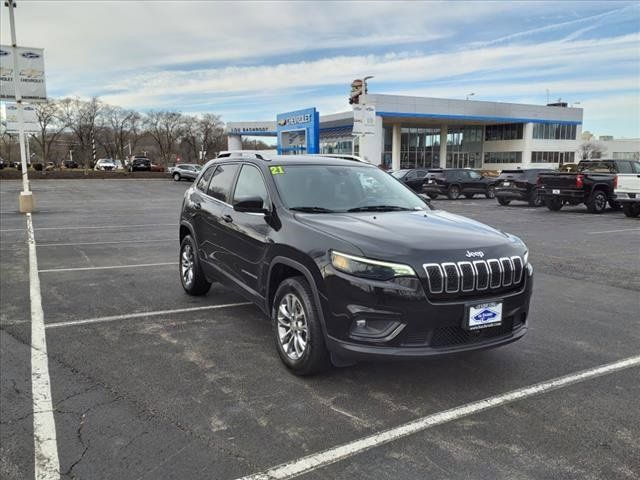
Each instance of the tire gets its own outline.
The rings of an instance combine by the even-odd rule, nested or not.
[[[537,188],[533,188],[529,195],[528,201],[528,205],[531,207],[539,207],[545,204],[542,197],[540,196]]]
[[[193,296],[198,296],[206,294],[212,285],[206,278],[201,268],[198,257],[195,243],[190,235],[186,235],[183,239],[180,246],[179,263],[179,270],[181,283],[186,293]]]
[[[618,211],[622,209],[622,205],[614,200],[609,200],[608,205],[609,203],[609,207],[613,210]]]
[[[545,204],[547,208],[551,211],[559,211],[563,207],[563,203],[561,199],[555,198],[549,198],[545,199]]]
[[[271,316],[273,333],[277,351],[282,361],[294,374],[302,376],[316,374],[329,368],[331,364],[329,353],[326,347],[319,314],[309,283],[304,277],[299,276],[285,279],[279,286],[274,296]],[[293,331],[291,328],[291,314],[298,319]],[[304,346],[299,342],[304,340]]]
[[[497,197],[497,200],[500,205],[504,206],[508,206],[511,202],[511,200],[504,198],[500,197]]]
[[[623,207],[623,211],[625,215],[626,216],[632,218],[638,217],[640,214],[640,203],[624,203]]]
[[[464,194],[465,198],[469,199],[473,199],[474,198],[474,194]]]
[[[486,198],[491,199],[495,198],[495,187],[493,186],[489,186],[485,195],[486,195]]]
[[[590,197],[586,203],[588,211],[591,213],[599,214],[603,212],[606,208],[608,200],[606,193],[602,190],[595,190]]]
[[[456,185],[451,185],[448,189],[447,193],[447,197],[451,200],[455,200],[459,198],[460,194],[460,187]]]
[[[434,200],[438,198],[438,194],[436,193],[429,193],[427,194],[429,198],[434,199]]]
[[[181,175],[178,173],[174,173],[172,176],[174,181],[179,182],[181,179]]]

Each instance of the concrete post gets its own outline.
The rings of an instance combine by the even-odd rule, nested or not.
[[[522,161],[521,163],[523,168],[527,168],[530,164],[532,159],[533,141],[533,128],[534,124],[530,122],[524,124],[523,129],[523,138]]]
[[[239,135],[228,135],[228,150],[233,151],[238,151],[242,150],[242,143],[241,136]]]
[[[439,155],[440,159],[439,163],[440,168],[446,168],[447,148],[447,144],[448,126],[442,124],[440,134],[440,151]]]
[[[401,124],[393,124],[392,137],[392,170],[400,170],[401,166]]]

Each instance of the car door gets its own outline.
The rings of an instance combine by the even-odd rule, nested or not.
[[[229,235],[226,239],[229,243],[226,247],[230,253],[231,267],[235,276],[255,295],[263,296],[260,286],[266,284],[261,278],[264,272],[263,266],[272,229],[265,214],[239,212],[235,210],[231,212],[232,221],[228,223]],[[256,166],[249,164],[244,164],[239,172],[233,194],[232,205],[252,197],[260,197],[263,201],[265,208],[271,209],[271,204],[264,177],[261,172]]]
[[[477,172],[472,170],[462,172],[465,174],[465,193],[486,193],[487,183],[482,176],[482,175]]]
[[[232,187],[238,170],[238,164],[234,163],[219,164],[214,172],[208,185],[207,195],[204,195],[200,207],[199,247],[202,253],[201,258],[207,263],[207,267],[216,273],[224,273],[231,274],[229,255],[225,247],[229,245],[228,239],[231,208],[229,204]]]

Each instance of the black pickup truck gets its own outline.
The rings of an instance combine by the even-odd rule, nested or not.
[[[621,208],[615,201],[614,191],[617,181],[617,173],[633,172],[629,161],[621,160],[606,160],[584,160],[579,162],[576,173],[559,172],[541,173],[538,177],[538,192],[549,210],[558,211],[566,204],[571,205],[585,204],[590,213],[603,213],[608,203],[611,208],[616,209]]]

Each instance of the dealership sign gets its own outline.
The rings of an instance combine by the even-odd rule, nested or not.
[[[22,98],[25,102],[42,102],[47,100],[46,94],[43,49],[39,48],[15,47],[0,45],[0,99],[3,100],[15,101],[14,78],[14,55],[17,55],[17,80],[19,83],[19,91]]]
[[[319,114],[315,108],[308,108],[306,109],[278,114],[276,120],[276,125],[278,137],[278,154],[289,153],[302,153],[315,154],[319,153]]]
[[[353,121],[354,121],[352,134],[360,136],[363,135],[375,135],[376,131],[376,111],[374,106],[355,104],[353,106]]]
[[[16,103],[7,103],[1,105],[0,112],[0,119],[3,129],[7,133],[18,133],[18,109]],[[31,105],[23,105],[23,128],[25,133],[32,133],[39,132],[40,128],[36,112],[35,107]]]

